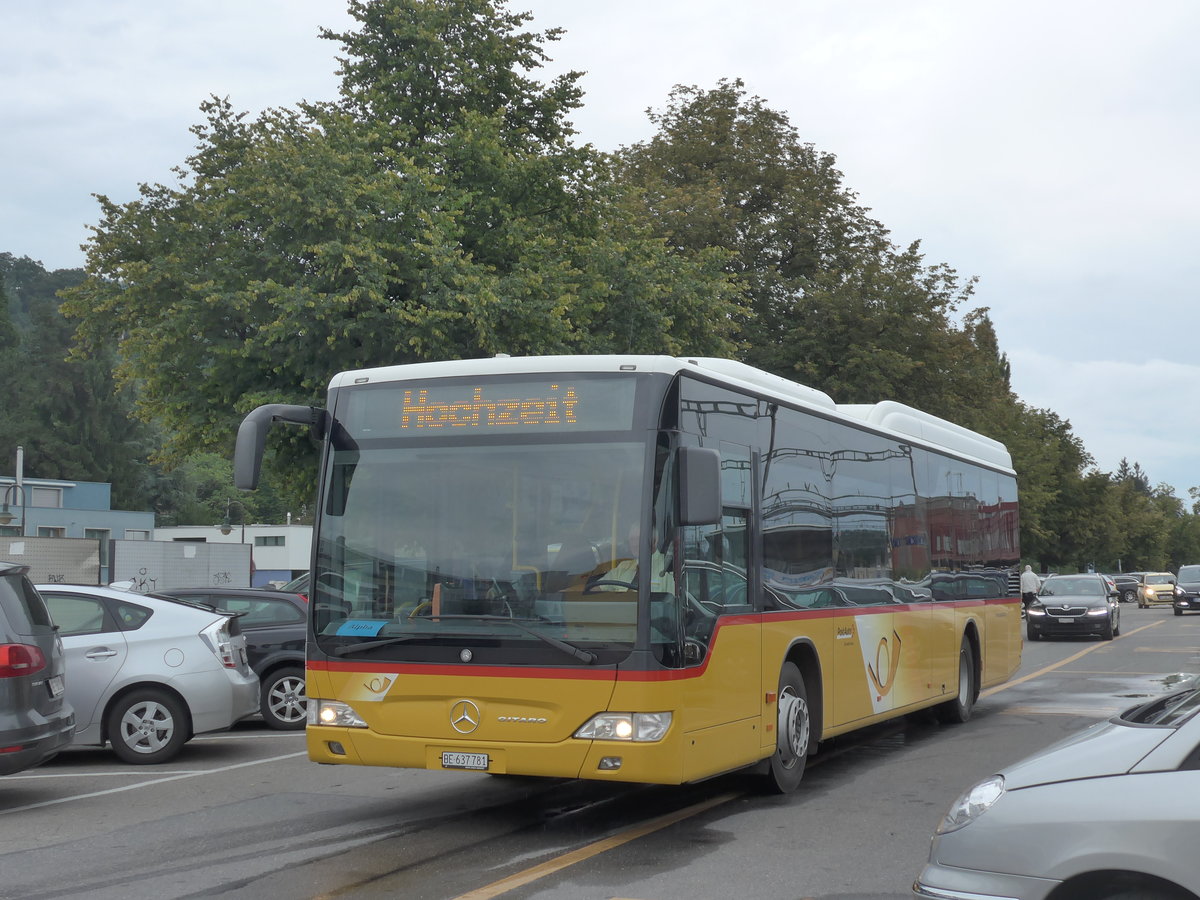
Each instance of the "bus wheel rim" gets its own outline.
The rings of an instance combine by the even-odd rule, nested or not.
[[[785,688],[780,697],[778,716],[778,732],[777,745],[783,764],[790,767],[807,752],[810,724],[806,700],[793,693],[791,688]]]

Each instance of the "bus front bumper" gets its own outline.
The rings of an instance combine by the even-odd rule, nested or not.
[[[508,742],[502,745],[468,741],[433,740],[417,737],[382,735],[368,729],[309,725],[306,734],[309,759],[318,763],[360,765],[450,771],[473,771],[503,774],[663,784],[681,784],[680,749],[670,735],[662,741],[647,743],[572,739],[555,743]]]

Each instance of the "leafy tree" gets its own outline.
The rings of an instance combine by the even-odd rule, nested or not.
[[[140,199],[120,206],[100,196],[103,215],[88,245],[87,280],[69,293],[65,309],[79,321],[78,335],[86,352],[119,345],[118,376],[124,385],[138,384],[138,414],[160,422],[168,437],[164,457],[176,461],[199,449],[228,453],[239,415],[262,402],[317,403],[331,375],[340,369],[497,353],[728,352],[727,324],[736,310],[720,252],[677,254],[632,214],[599,153],[570,145],[568,115],[579,103],[574,73],[562,76],[544,88],[521,72],[537,68],[554,33],[519,32],[528,15],[507,14],[491,0],[385,0],[349,5],[360,31],[331,37],[344,45],[342,101],[271,110],[252,121],[218,98],[201,106],[207,122],[194,128],[199,148],[178,170],[179,186],[142,185]],[[312,459],[302,436],[276,444],[281,470],[305,474],[292,480],[293,497],[311,496]]]
[[[965,369],[976,367],[990,394],[1005,395],[1008,383],[991,370],[995,340],[984,311],[972,319],[970,330],[953,327],[951,314],[972,295],[973,281],[962,282],[948,265],[927,265],[917,243],[901,250],[843,184],[833,156],[802,142],[786,116],[769,108],[762,99],[747,97],[740,80],[722,80],[713,90],[677,86],[663,111],[650,114],[658,133],[621,153],[622,173],[641,189],[648,215],[671,245],[695,251],[718,247],[734,251],[729,263],[751,314],[739,321],[744,361],[823,389],[842,402],[868,402],[886,396],[946,415],[961,405],[955,386]],[[986,332],[992,345],[980,349],[972,341]]]

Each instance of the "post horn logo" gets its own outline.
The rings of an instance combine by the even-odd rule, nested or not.
[[[476,730],[481,721],[481,714],[479,708],[473,701],[464,699],[455,702],[450,711],[450,724],[459,734],[469,734]]]
[[[893,630],[894,646],[889,648],[888,637],[881,637],[876,650],[875,666],[868,664],[867,668],[869,676],[875,688],[880,699],[890,693],[900,664],[901,648],[902,643],[899,635]]]

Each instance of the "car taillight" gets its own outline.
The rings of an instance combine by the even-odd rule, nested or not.
[[[47,664],[46,659],[41,649],[34,645],[18,644],[0,644],[0,678],[7,678],[27,676],[46,668]]]
[[[240,661],[235,647],[229,625],[231,619],[222,619],[203,629],[200,635],[224,667],[237,669]]]

